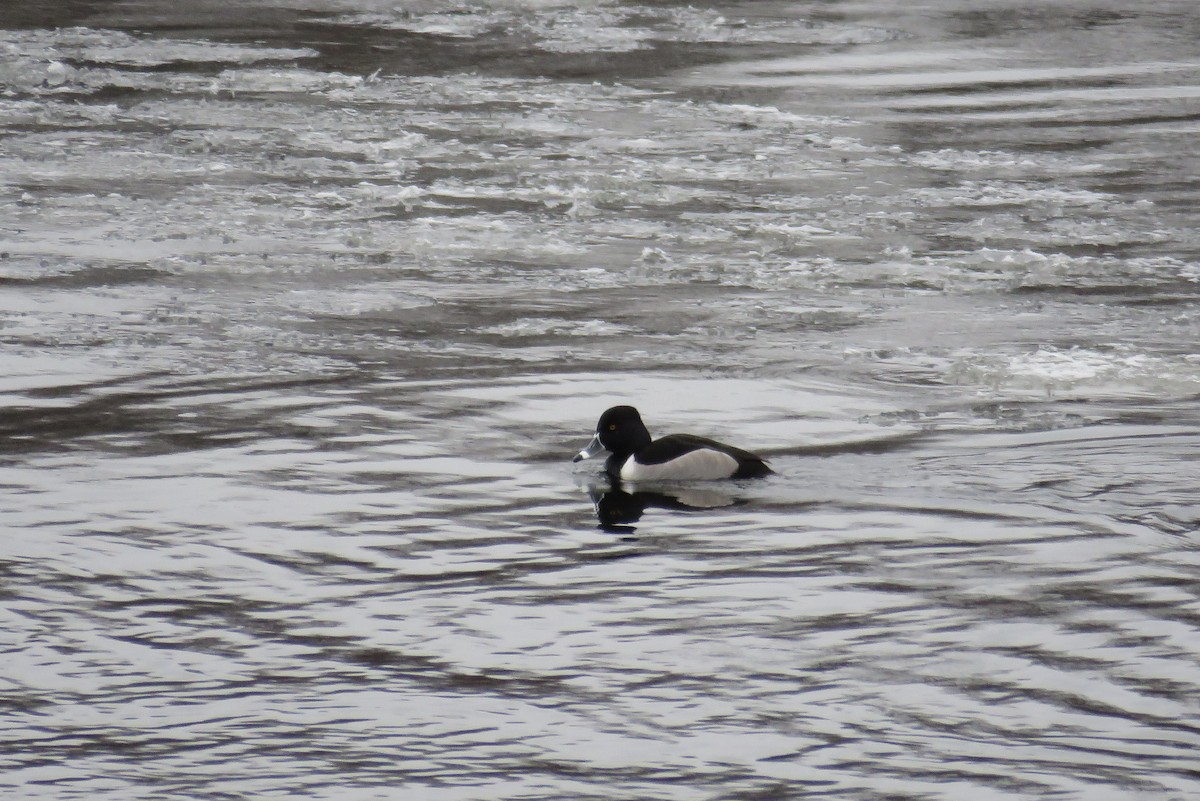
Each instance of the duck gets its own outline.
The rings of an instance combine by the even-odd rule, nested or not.
[[[593,439],[572,460],[578,462],[608,450],[610,454],[605,463],[605,471],[614,479],[620,481],[684,481],[752,478],[767,476],[773,472],[764,459],[751,452],[699,436],[688,434],[672,434],[653,440],[637,409],[633,406],[621,405],[607,409],[599,419]]]

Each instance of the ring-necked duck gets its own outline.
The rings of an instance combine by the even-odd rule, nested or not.
[[[653,441],[637,410],[630,406],[616,406],[605,411],[598,423],[595,435],[590,443],[573,458],[576,462],[606,450],[610,453],[605,465],[606,470],[614,479],[630,481],[680,481],[762,477],[772,472],[764,460],[753,453],[708,439],[688,434],[672,434]]]

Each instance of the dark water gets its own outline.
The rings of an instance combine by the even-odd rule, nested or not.
[[[0,9],[0,479],[2,483],[0,787],[11,798],[648,799],[1188,799],[1200,796],[1200,443],[1199,8],[1193,2],[1103,3],[407,4],[55,2]],[[637,403],[654,432],[688,429],[768,454],[779,475],[761,482],[613,491],[588,463],[569,463],[607,404]]]

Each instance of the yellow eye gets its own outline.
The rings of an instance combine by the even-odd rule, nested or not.
[[[610,431],[616,431],[618,427],[617,424],[613,423],[615,424],[610,424],[608,428],[609,428]]]

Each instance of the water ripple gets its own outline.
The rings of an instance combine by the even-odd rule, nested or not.
[[[0,391],[0,618],[3,622],[0,787],[19,798],[669,798],[1189,798],[1197,795],[1200,699],[1197,382],[1196,87],[1194,4],[1159,2],[1152,11],[1081,4],[965,10],[961,4],[555,5],[410,3],[400,10],[358,4],[200,8],[154,3],[23,8],[30,29],[1,31],[0,336],[5,346]],[[569,463],[607,405],[636,402],[655,434],[693,430],[763,452],[776,475],[717,487],[612,487],[592,463]]]

